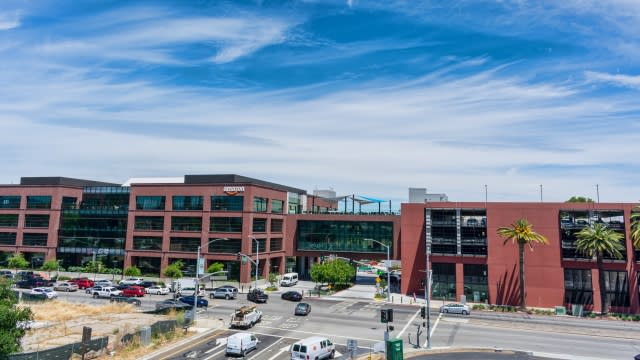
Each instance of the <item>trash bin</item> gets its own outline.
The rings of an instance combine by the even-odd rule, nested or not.
[[[556,306],[555,309],[555,314],[558,315],[566,315],[566,308],[563,306]]]
[[[403,360],[403,339],[393,338],[395,339],[390,339],[386,341],[386,360]]]

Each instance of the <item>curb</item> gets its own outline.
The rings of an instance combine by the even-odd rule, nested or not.
[[[210,335],[224,327],[219,321],[215,321],[219,324],[216,327],[208,329],[204,331],[193,336],[188,337],[179,341],[168,346],[163,347],[151,353],[147,354],[140,358],[140,360],[150,360],[155,358],[160,357],[166,353],[176,349],[192,342],[195,342]],[[175,329],[178,331],[178,328]]]

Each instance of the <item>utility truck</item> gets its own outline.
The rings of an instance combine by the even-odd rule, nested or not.
[[[230,328],[243,328],[247,329],[253,326],[262,319],[262,312],[256,308],[256,305],[247,305],[239,308],[231,315]]]

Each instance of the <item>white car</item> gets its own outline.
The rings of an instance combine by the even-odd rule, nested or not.
[[[469,305],[463,304],[450,303],[440,307],[440,312],[443,313],[456,313],[465,315],[469,315],[471,311]]]
[[[121,281],[120,284],[127,285],[137,285],[141,284],[144,280],[143,278],[135,277],[130,277],[132,278],[128,278]]]
[[[38,287],[40,288],[33,288],[30,293],[34,295],[40,295],[44,294],[48,299],[54,299],[58,297],[58,293],[52,289],[48,288]]]
[[[260,342],[255,335],[250,333],[244,332],[240,332],[232,335],[227,338],[226,351],[226,355],[239,355],[245,357],[247,353],[253,350],[257,350],[257,346]]]
[[[169,294],[170,290],[169,288],[165,286],[156,285],[145,289],[146,293],[150,294],[161,295],[165,295]]]
[[[99,279],[94,282],[94,286],[113,286],[113,285],[112,281],[105,279]]]

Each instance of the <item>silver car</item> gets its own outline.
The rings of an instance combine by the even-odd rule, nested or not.
[[[454,313],[466,315],[469,315],[471,311],[469,306],[467,305],[460,304],[454,303],[450,303],[440,307],[440,312],[443,313]]]

